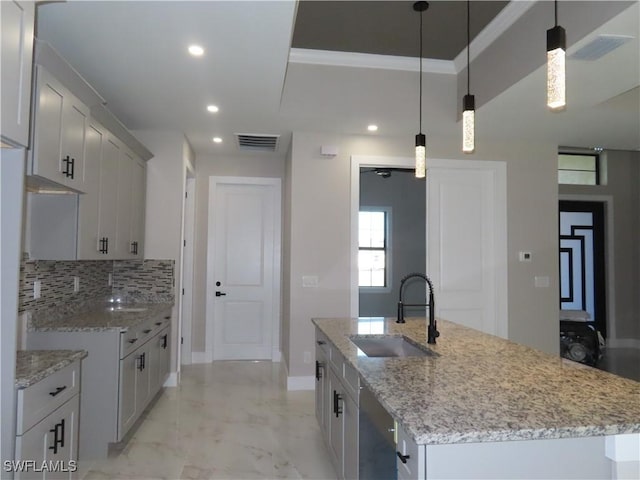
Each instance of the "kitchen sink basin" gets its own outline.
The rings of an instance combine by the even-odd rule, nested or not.
[[[437,354],[425,348],[419,346],[409,341],[405,337],[399,336],[353,336],[349,338],[367,357],[400,357],[423,356],[433,356]]]
[[[142,312],[147,310],[149,308],[143,307],[110,307],[109,309],[110,311],[121,312]]]

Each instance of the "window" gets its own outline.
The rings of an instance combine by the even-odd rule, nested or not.
[[[389,210],[379,207],[375,209],[360,210],[359,215],[359,253],[358,257],[359,277],[359,287],[388,287],[389,258],[388,254],[389,242],[388,234],[389,220]]]
[[[562,153],[558,155],[558,183],[563,184],[594,185],[600,185],[599,154],[576,154]]]

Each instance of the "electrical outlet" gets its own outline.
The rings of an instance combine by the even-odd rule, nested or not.
[[[304,354],[304,363],[307,364],[311,363],[311,352],[307,351],[305,351]]]
[[[39,299],[41,296],[41,281],[37,280],[33,282],[33,298],[35,299]]]
[[[74,276],[73,279],[74,283],[73,284],[73,291],[75,292],[79,292],[80,286],[80,280],[78,276]]]

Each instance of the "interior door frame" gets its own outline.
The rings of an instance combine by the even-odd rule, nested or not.
[[[215,208],[211,208],[215,201],[218,185],[254,185],[269,186],[274,188],[275,203],[274,208],[273,276],[272,322],[271,329],[271,361],[278,363],[281,359],[280,339],[281,333],[281,286],[282,276],[281,272],[282,252],[282,182],[280,178],[270,177],[246,177],[224,176],[209,176],[207,243],[206,299],[205,321],[206,327],[205,350],[205,359],[208,364],[214,357],[214,319],[215,298],[214,293],[215,289],[214,266],[215,255],[213,250],[210,246],[215,238]]]
[[[614,229],[614,199],[612,195],[565,194],[558,194],[558,201],[597,202],[604,204],[604,226],[605,230],[604,234],[605,244],[604,250],[605,254],[605,270],[606,306],[606,321],[607,337],[606,342],[608,347],[615,347],[617,339],[615,320],[615,261],[614,240],[615,236]]]
[[[484,170],[491,171],[496,179],[495,204],[506,206],[496,213],[496,227],[504,234],[497,237],[494,247],[495,258],[504,260],[497,260],[500,266],[496,271],[495,283],[496,293],[495,300],[496,324],[497,334],[504,338],[508,338],[508,260],[506,197],[506,163],[497,161],[441,159],[429,159],[429,168]],[[351,249],[350,282],[351,286],[350,303],[350,312],[352,317],[359,317],[358,259],[358,217],[360,198],[360,167],[391,167],[414,168],[414,157],[398,157],[355,155],[351,157]],[[429,251],[427,247],[425,271],[429,270]],[[428,196],[428,183],[425,192],[425,203]],[[428,228],[428,218],[425,226]],[[427,202],[427,214],[429,208]]]

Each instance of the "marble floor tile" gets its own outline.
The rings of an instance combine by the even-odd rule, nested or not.
[[[179,387],[165,389],[121,451],[113,453],[108,459],[93,463],[83,478],[88,480],[115,479],[329,479],[336,478],[315,418],[314,391],[285,391],[283,374],[279,364],[268,362],[213,362],[212,364],[185,366],[182,371],[182,381]]]

